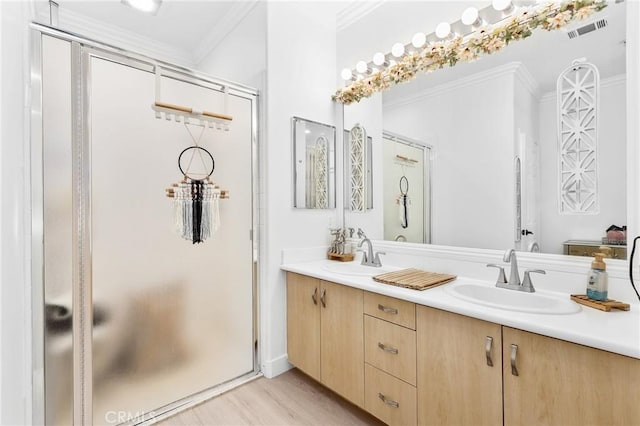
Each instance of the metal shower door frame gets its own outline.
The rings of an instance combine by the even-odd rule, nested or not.
[[[31,23],[31,85],[32,91],[31,114],[31,212],[32,300],[33,324],[32,337],[33,359],[32,419],[35,424],[45,424],[45,397],[44,292],[45,288],[44,265],[44,180],[42,70],[42,37],[47,36],[71,42],[72,112],[72,170],[73,246],[73,281],[72,285],[73,301],[73,385],[74,393],[73,424],[91,424],[93,420],[92,397],[92,339],[91,214],[91,118],[89,89],[91,81],[90,63],[93,58],[102,59],[151,73],[159,66],[163,69],[163,76],[220,92],[228,90],[229,95],[243,98],[251,101],[252,210],[249,237],[252,242],[252,275],[253,371],[239,377],[176,401],[155,412],[157,418],[168,417],[176,409],[190,407],[210,398],[229,388],[260,376],[258,306],[259,246],[256,232],[259,224],[258,185],[259,148],[258,141],[258,91],[253,88],[212,77],[197,71],[135,53],[40,24]],[[147,421],[150,417],[142,417],[129,422],[135,424]]]

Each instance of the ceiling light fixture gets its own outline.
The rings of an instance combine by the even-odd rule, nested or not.
[[[161,5],[162,0],[120,0],[123,4],[132,8],[148,14],[156,15]]]

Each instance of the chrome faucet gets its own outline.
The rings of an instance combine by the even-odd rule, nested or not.
[[[546,274],[545,270],[540,270],[536,269],[532,270],[525,270],[524,279],[521,284],[519,275],[515,250],[514,249],[510,249],[505,252],[503,260],[505,262],[510,262],[510,277],[508,281],[504,272],[504,267],[494,264],[487,264],[486,267],[494,267],[499,269],[499,275],[495,285],[497,287],[509,289],[526,292],[536,292],[530,277],[530,273],[535,273]]]
[[[361,265],[367,266],[378,267],[382,267],[380,256],[387,253],[381,252],[376,252],[374,255],[372,244],[370,240],[365,237],[360,242],[357,247],[360,248],[366,243],[368,247],[366,251],[364,250],[357,250],[363,252],[363,256],[362,258]],[[359,229],[358,235],[362,234],[360,229]]]
[[[510,249],[505,252],[503,260],[505,262],[510,262],[510,275],[508,283],[510,285],[520,286],[521,285],[518,268],[516,254],[514,249]]]

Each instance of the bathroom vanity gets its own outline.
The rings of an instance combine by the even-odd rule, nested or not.
[[[461,276],[456,282],[421,292],[376,283],[368,276],[348,276],[326,272],[327,261],[282,265],[287,272],[287,321],[288,355],[290,363],[342,396],[388,424],[394,425],[453,424],[513,425],[518,424],[634,424],[640,417],[640,355],[637,304],[629,312],[605,313],[585,308],[571,315],[544,315],[506,311],[478,306],[453,298],[445,287],[479,282]]]

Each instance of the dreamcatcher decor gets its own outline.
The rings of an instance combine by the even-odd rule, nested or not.
[[[156,100],[152,107],[156,114],[156,118],[160,119],[163,115],[166,120],[179,122],[183,123],[194,144],[182,150],[178,157],[178,168],[183,177],[181,181],[172,184],[166,191],[166,196],[173,199],[174,216],[176,231],[183,238],[190,241],[194,244],[203,242],[214,234],[218,229],[220,225],[219,200],[229,198],[229,190],[223,190],[210,179],[215,169],[215,161],[213,155],[206,149],[200,146],[199,142],[207,128],[228,131],[229,124],[233,119],[230,115],[196,111],[192,108],[160,102],[160,68],[156,66]],[[190,126],[202,127],[197,139],[192,132]],[[227,94],[225,89],[225,106]]]

